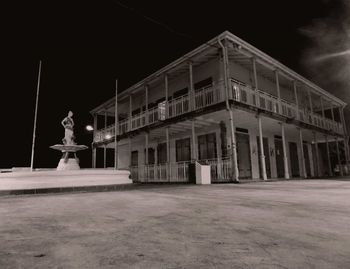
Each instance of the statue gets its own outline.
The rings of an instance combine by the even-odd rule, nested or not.
[[[62,140],[64,145],[73,145],[77,144],[75,142],[74,130],[73,132],[74,122],[72,118],[74,112],[70,111],[68,113],[68,116],[63,119],[61,123],[62,125],[65,129],[65,136]]]
[[[62,140],[63,144],[57,144],[50,147],[51,148],[62,152],[62,156],[58,165],[57,170],[75,170],[80,169],[79,164],[79,160],[76,154],[77,151],[84,150],[88,148],[87,146],[83,145],[76,145],[75,138],[73,129],[74,127],[73,112],[69,111],[67,116],[61,121],[61,125],[65,128],[65,135]]]

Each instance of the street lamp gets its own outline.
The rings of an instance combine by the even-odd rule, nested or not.
[[[94,129],[91,125],[87,125],[85,128],[86,130],[90,132],[94,130]]]

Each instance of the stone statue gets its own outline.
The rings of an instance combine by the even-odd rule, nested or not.
[[[70,111],[68,113],[68,116],[63,119],[61,123],[62,125],[65,129],[65,136],[62,140],[64,145],[73,145],[77,144],[75,142],[74,130],[73,132],[74,122],[72,117],[74,112]]]

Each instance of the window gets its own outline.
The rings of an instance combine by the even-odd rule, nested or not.
[[[155,150],[152,148],[148,148],[148,164],[155,164]],[[144,151],[145,155],[146,155],[146,148]]]
[[[176,140],[176,161],[179,162],[189,161],[191,157],[190,140],[190,138],[186,138],[184,139]]]
[[[158,144],[157,149],[157,160],[158,164],[163,164],[167,162],[167,150],[166,143],[160,143],[162,144]]]
[[[138,166],[138,151],[132,151],[131,156],[131,166]]]
[[[205,87],[212,85],[213,79],[212,81],[212,77],[209,77],[194,84],[194,89],[197,90],[198,90]]]
[[[216,138],[216,133],[209,133],[211,134],[207,134],[199,136],[198,137],[198,146],[199,158],[200,160],[213,159],[217,158]]]

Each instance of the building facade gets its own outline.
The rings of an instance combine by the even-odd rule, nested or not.
[[[341,175],[348,173],[349,159],[348,139],[343,111],[345,103],[244,41],[226,31],[220,35],[112,98],[91,111],[94,118],[93,166],[106,167],[115,165],[119,169],[130,169],[134,182],[191,182],[189,165],[195,161],[210,165],[211,173],[211,182],[234,182],[243,179],[258,179],[303,177],[301,178]]]

